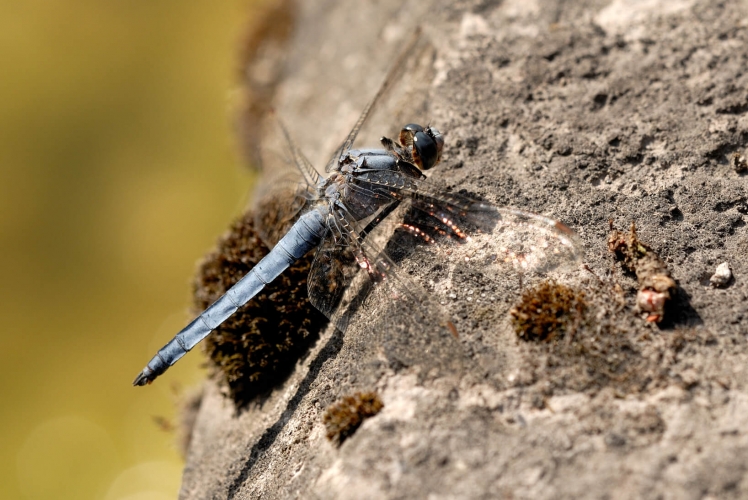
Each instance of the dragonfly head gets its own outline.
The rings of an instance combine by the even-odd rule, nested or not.
[[[402,128],[399,137],[400,144],[404,147],[411,149],[414,162],[419,169],[423,170],[427,170],[433,167],[441,160],[441,156],[444,143],[444,139],[438,130],[428,125],[425,129],[417,124],[409,124]]]

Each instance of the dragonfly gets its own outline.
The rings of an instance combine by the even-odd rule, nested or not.
[[[343,332],[353,321],[365,322],[364,328],[378,332],[375,338],[386,339],[387,357],[405,365],[421,365],[428,369],[459,371],[462,365],[457,329],[435,295],[426,291],[401,265],[418,268],[421,262],[438,262],[432,271],[446,282],[455,270],[467,266],[492,277],[509,273],[542,275],[580,261],[583,249],[576,234],[563,223],[541,215],[496,205],[436,187],[424,174],[440,163],[446,139],[434,126],[411,123],[403,126],[396,141],[383,136],[380,148],[354,149],[354,141],[415,42],[410,42],[327,165],[322,177],[296,145],[285,126],[278,124],[301,181],[296,186],[297,203],[290,204],[281,219],[295,221],[287,232],[258,264],[160,349],[137,376],[132,385],[143,386],[152,382],[307,252],[316,251],[307,280],[309,301]]]

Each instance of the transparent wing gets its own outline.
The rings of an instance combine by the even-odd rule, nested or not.
[[[460,333],[442,304],[451,302],[450,297],[470,283],[481,282],[491,294],[515,292],[525,283],[574,267],[582,258],[582,247],[573,231],[558,221],[539,215],[494,205],[459,195],[433,190],[426,184],[416,186],[412,181],[400,190],[393,190],[390,178],[389,196],[375,186],[351,184],[357,192],[388,197],[397,210],[371,229],[369,222],[378,220],[378,215],[358,223],[345,220],[334,221],[335,228],[350,227],[350,232],[335,229],[320,249],[309,279],[311,301],[342,330],[351,329],[359,332],[346,341],[362,343],[359,347],[362,357],[367,355],[366,346],[391,366],[418,366],[423,374],[460,373],[477,362],[485,369],[494,370],[497,366],[496,349],[485,346],[465,348],[459,341]],[[487,316],[495,306],[485,301],[480,307],[460,310],[482,310]],[[465,357],[469,350],[473,358]]]
[[[397,265],[391,260],[386,249],[381,249],[372,241],[359,239],[357,235],[363,230],[362,226],[347,220],[339,213],[332,217],[330,233],[317,252],[308,280],[310,301],[341,330],[352,332],[345,337],[349,347],[355,350],[362,363],[386,364],[393,369],[413,367],[424,377],[458,375],[464,371],[466,360],[456,336],[456,330],[443,309],[429,297],[425,290],[398,269]],[[340,230],[347,226],[351,231]]]
[[[333,321],[338,329],[346,331],[348,314],[344,317],[338,314],[339,308],[344,294],[351,284],[359,270],[348,242],[348,236],[342,237],[340,232],[333,226],[328,226],[328,233],[318,248],[313,261],[308,278],[308,293],[311,304]]]
[[[438,253],[439,262],[466,265],[494,275],[511,274],[526,276],[543,276],[550,272],[576,266],[582,257],[583,249],[577,235],[563,223],[544,216],[512,208],[501,207],[461,195],[440,190],[432,186],[428,180],[420,181],[395,172],[372,173],[364,182],[355,180],[348,184],[353,197],[372,197],[387,203],[397,203],[398,215],[389,218],[388,225],[396,224],[383,233],[393,236],[395,228],[399,229],[398,239],[388,240],[392,259],[398,261],[406,254],[414,254],[414,258],[419,259],[417,248],[426,247],[431,254]]]
[[[517,209],[498,207],[490,203],[434,188],[428,180],[415,180],[398,172],[386,171],[381,173],[369,174],[365,181],[354,179],[349,185],[352,199],[375,198],[384,204],[397,204],[397,214],[388,217],[386,235],[393,235],[398,228],[398,239],[388,241],[393,253],[389,256],[396,262],[416,248],[425,246],[430,249],[420,259],[437,259],[441,262],[471,267],[493,275],[514,274],[543,276],[554,270],[564,270],[576,265],[582,257],[583,249],[576,234],[564,224],[551,218]]]
[[[341,146],[337,149],[335,153],[328,163],[325,170],[327,172],[333,171],[337,168],[342,156],[352,148],[356,138],[375,106],[396,79],[399,72],[401,70],[406,59],[414,48],[419,40],[421,35],[421,27],[417,26],[413,31],[412,35],[402,48],[400,53],[396,59],[392,64],[380,87],[375,95],[365,107],[354,126]]]
[[[409,210],[404,217],[403,229],[412,235],[414,245],[418,242],[438,249],[442,260],[469,265],[487,274],[514,273],[528,276],[537,275],[542,276],[554,270],[565,270],[577,265],[582,258],[583,248],[576,234],[563,223],[544,216],[516,209],[496,206],[487,202],[475,200],[461,195],[435,190],[426,183],[421,183],[415,192],[411,192]]]
[[[320,180],[320,175],[303,153],[298,147],[285,126],[282,121],[278,118],[278,125],[281,130],[287,146],[287,149],[291,156],[291,159],[298,171],[302,174],[306,184],[312,187],[317,185]]]
[[[299,148],[280,119],[275,119],[278,133],[274,138],[277,142],[274,146],[282,159],[274,158],[274,164],[278,173],[269,181],[265,182],[260,191],[264,193],[256,204],[255,217],[256,226],[263,241],[269,248],[273,247],[317,197],[316,186],[320,180],[320,176]]]
[[[288,231],[301,214],[309,207],[316,198],[316,194],[306,182],[302,180],[299,172],[290,172],[268,184],[270,187],[261,189],[264,193],[255,204],[255,226],[263,242],[268,248],[272,248]]]

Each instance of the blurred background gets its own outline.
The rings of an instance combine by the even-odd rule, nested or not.
[[[231,123],[231,96],[236,84],[238,43],[254,2],[247,0],[212,1],[30,0],[22,2],[3,0],[0,18],[0,215],[0,315],[2,319],[0,497],[4,499],[175,499],[183,465],[171,426],[177,424],[174,396],[202,380],[200,353],[187,357],[154,385],[135,389],[130,382],[159,347],[186,323],[195,264],[245,205],[253,180],[240,159]]]

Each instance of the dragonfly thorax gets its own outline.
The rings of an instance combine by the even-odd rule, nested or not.
[[[339,207],[344,209],[354,220],[359,221],[373,215],[392,200],[387,194],[394,185],[401,184],[397,157],[384,150],[351,150],[342,159],[339,164],[339,169],[327,178],[324,183],[324,196],[328,201],[331,208]]]

